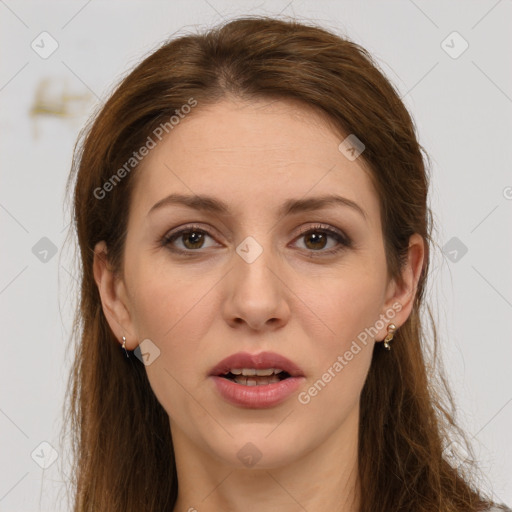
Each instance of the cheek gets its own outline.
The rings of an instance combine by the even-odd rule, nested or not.
[[[146,272],[140,272],[134,287],[136,291],[133,302],[136,313],[135,323],[140,340],[148,338],[154,342],[160,351],[158,358],[150,365],[146,367],[148,378],[153,392],[170,417],[181,424],[186,424],[187,419],[200,417],[205,412],[191,397],[197,395],[196,388],[198,381],[203,382],[205,378],[198,378],[197,370],[205,365],[200,359],[205,353],[201,344],[201,340],[207,339],[211,320],[211,296],[205,295],[211,287],[204,279],[183,279],[183,271],[180,276],[175,272],[160,273],[153,268]]]
[[[326,435],[344,421],[357,410],[361,391],[364,385],[372,359],[374,340],[369,330],[379,318],[382,292],[379,281],[374,277],[360,274],[342,279],[332,279],[323,291],[309,300],[308,305],[321,318],[324,325],[320,331],[307,330],[307,326],[303,326],[311,344],[307,350],[310,363],[310,371],[307,384],[298,397],[299,408],[304,412],[302,418],[304,429],[319,429]]]
[[[305,299],[306,306],[317,315],[323,326],[320,335],[328,352],[344,350],[349,347],[352,340],[376,323],[381,312],[384,289],[384,283],[377,272],[359,271],[353,268],[348,268],[319,282],[320,286],[309,286],[301,294]],[[318,338],[319,330],[311,334],[312,339]],[[306,324],[303,328],[308,331]]]
[[[205,280],[188,273],[185,279],[185,273],[178,268],[159,268],[141,261],[136,272],[132,274],[133,278],[131,284],[133,309],[133,318],[139,337],[149,338],[162,345],[172,344],[178,346],[182,345],[179,339],[181,333],[186,332],[188,340],[193,340],[196,329],[200,328],[200,323],[197,323],[198,313],[207,301],[205,295],[209,287]]]
[[[310,363],[310,377],[302,404],[308,402],[324,414],[337,416],[350,409],[357,401],[371,363],[375,332],[371,328],[375,326],[381,312],[383,289],[378,274],[365,271],[356,272],[353,268],[321,282],[322,286],[312,293],[312,287],[304,292],[307,299],[307,309],[314,312],[313,316],[304,309],[302,330],[308,334],[307,338],[310,344],[307,350]],[[335,409],[330,411],[329,406],[335,404]]]
[[[209,278],[200,273],[167,268],[161,270],[153,265],[139,265],[137,273],[133,274],[133,302],[134,322],[139,340],[150,339],[159,349],[159,356],[152,365],[146,367],[153,390],[168,412],[187,409],[186,396],[183,387],[191,392],[206,376],[205,363],[204,359],[208,352],[209,333],[213,322],[218,318],[219,304],[215,300],[216,294],[214,288],[217,278]]]

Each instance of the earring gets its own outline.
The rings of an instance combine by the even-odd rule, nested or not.
[[[389,343],[393,338],[396,330],[397,329],[395,325],[395,324],[389,324],[388,327],[388,333],[385,338],[384,341],[384,346],[387,351],[391,350]]]
[[[125,346],[126,344],[126,337],[124,336],[122,336],[123,343],[122,344],[122,350],[123,348],[126,354],[126,357],[129,357],[129,355],[127,351]]]

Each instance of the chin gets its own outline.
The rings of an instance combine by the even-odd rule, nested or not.
[[[222,446],[209,444],[212,450],[226,465],[241,469],[273,469],[293,464],[307,448],[304,444],[304,438],[302,434],[300,446],[295,440],[298,434],[278,425],[276,431],[272,432],[276,426],[262,425],[258,429],[254,424],[249,431],[235,433],[233,428],[229,429],[232,436]],[[282,427],[281,435],[274,435]]]

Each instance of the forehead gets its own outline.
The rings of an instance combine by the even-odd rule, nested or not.
[[[143,161],[139,168],[133,199],[133,206],[140,215],[146,215],[153,205],[168,194],[180,193],[215,196],[228,203],[234,215],[243,215],[246,208],[264,208],[268,211],[277,210],[287,199],[336,193],[361,205],[371,218],[378,216],[378,198],[371,182],[369,169],[361,158],[351,161],[339,149],[339,145],[345,137],[322,115],[298,102],[281,100],[249,102],[226,100],[203,108],[200,104],[162,139]]]

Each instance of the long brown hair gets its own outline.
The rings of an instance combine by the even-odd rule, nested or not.
[[[383,352],[381,343],[375,345],[371,367],[360,400],[359,463],[362,492],[361,512],[478,512],[490,503],[469,480],[469,460],[458,468],[449,463],[444,440],[456,436],[469,455],[472,449],[454,420],[454,402],[438,365],[436,328],[428,309],[434,332],[428,337],[420,317],[428,272],[434,222],[427,201],[429,179],[424,159],[429,157],[417,140],[415,126],[399,95],[365,49],[347,39],[309,23],[255,16],[236,19],[201,34],[186,34],[165,43],[126,76],[82,133],[78,141],[67,186],[74,186],[73,227],[78,239],[81,291],[73,327],[76,354],[68,388],[66,412],[72,438],[74,512],[171,511],[176,501],[178,485],[168,416],[152,392],[144,366],[134,357],[126,358],[104,315],[93,275],[93,251],[97,241],[106,240],[110,265],[116,270],[121,269],[128,214],[137,166],[125,171],[121,179],[112,182],[112,177],[148,139],[151,134],[193,98],[199,108],[231,95],[244,99],[294,99],[322,114],[340,134],[355,134],[365,145],[363,157],[378,193],[389,275],[400,282],[400,271],[407,255],[409,236],[418,232],[425,240],[427,252],[411,315],[396,333],[391,352]],[[104,198],[98,193],[111,181]]]

